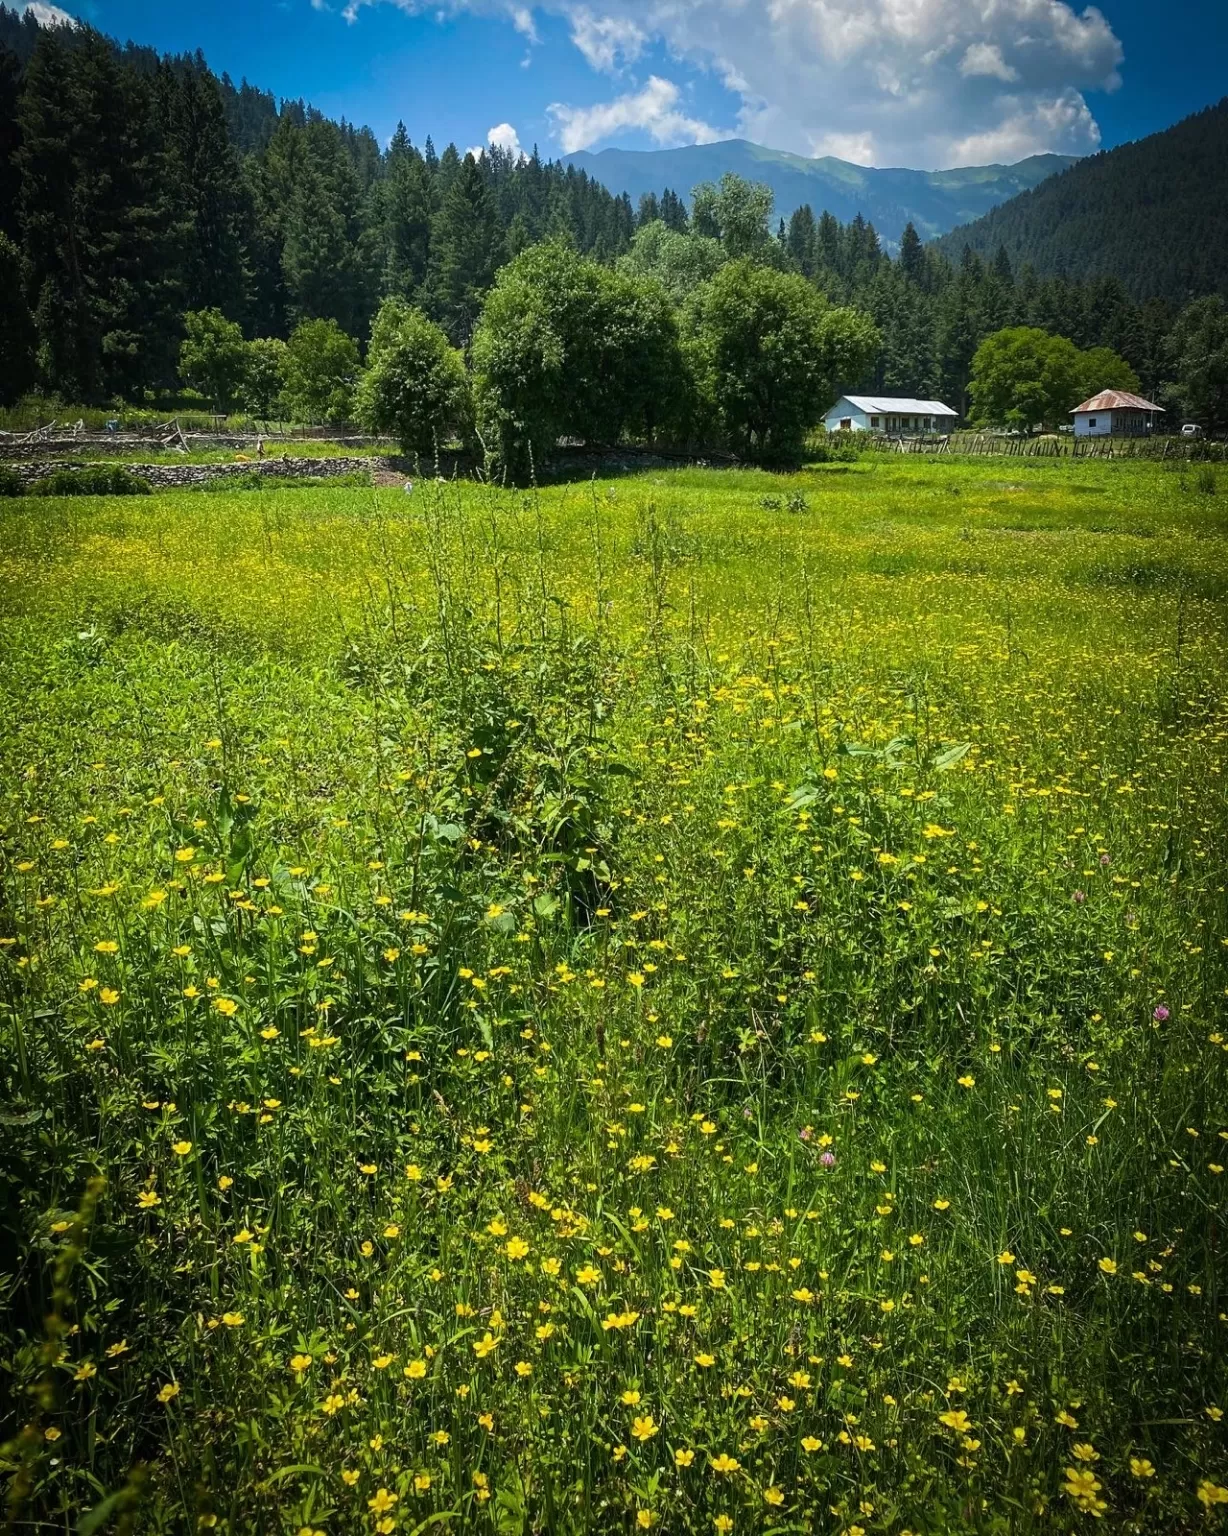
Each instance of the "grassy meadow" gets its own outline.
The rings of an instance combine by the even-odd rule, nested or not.
[[[8,502],[0,505],[0,1492],[13,1530],[272,1533],[429,1532],[1199,1532],[1228,1528],[1228,1286],[1224,1226],[1228,1132],[1228,474],[1137,463],[880,461],[786,476],[692,470],[518,492],[455,484]]]

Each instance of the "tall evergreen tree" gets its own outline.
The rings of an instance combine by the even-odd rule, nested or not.
[[[18,212],[20,189],[20,174],[17,157],[20,140],[18,116],[20,93],[20,69],[17,56],[10,50],[0,45],[0,232],[15,240],[21,239]]]
[[[924,276],[925,262],[923,246],[914,224],[910,221],[906,226],[901,239],[899,262],[900,268],[905,277],[916,283]]]
[[[425,286],[426,307],[431,316],[440,324],[454,345],[467,344],[481,307],[482,297],[493,281],[502,252],[500,234],[483,175],[473,156],[467,154],[446,190],[432,228],[429,266]]]
[[[407,298],[419,289],[426,276],[430,245],[431,219],[431,189],[429,172],[421,155],[413,148],[403,124],[399,123],[389,147],[382,203],[385,242],[384,291],[389,294]]]
[[[789,222],[786,243],[791,258],[797,270],[809,278],[813,278],[818,268],[817,227],[813,212],[809,205],[805,203],[793,213]]]
[[[203,69],[178,70],[163,64],[158,80],[158,102],[168,162],[167,169],[181,212],[177,234],[184,306],[190,310],[217,307],[231,320],[243,317],[246,307],[243,231],[245,210],[240,164],[229,139],[221,93],[213,76]]]

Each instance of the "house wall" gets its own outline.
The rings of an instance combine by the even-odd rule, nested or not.
[[[828,432],[838,432],[842,430],[842,421],[849,420],[852,425],[846,430],[859,431],[871,430],[870,418],[864,413],[843,402],[837,405],[825,418],[825,427]]]
[[[1118,436],[1125,437],[1145,436],[1151,431],[1147,413],[1137,410],[1110,410],[1077,414],[1074,418],[1074,435],[1079,438],[1086,437]]]
[[[904,433],[951,432],[954,428],[955,418],[910,415],[868,414],[851,406],[846,402],[840,402],[823,419],[827,432],[837,432],[842,430],[863,431],[874,431],[893,434]],[[841,423],[847,419],[851,424],[848,429],[843,429]]]

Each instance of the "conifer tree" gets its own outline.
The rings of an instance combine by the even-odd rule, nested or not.
[[[399,123],[389,147],[386,179],[384,184],[382,208],[384,224],[385,256],[383,287],[387,294],[408,297],[417,291],[425,279],[429,257],[431,222],[431,189],[429,172],[421,155],[413,148],[403,124]]]
[[[426,307],[431,316],[442,326],[453,345],[466,345],[481,308],[482,297],[493,281],[501,256],[499,230],[483,175],[472,155],[466,155],[445,193],[432,227],[429,264],[425,284]]]

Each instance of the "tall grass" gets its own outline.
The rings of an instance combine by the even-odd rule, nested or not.
[[[1155,466],[918,464],[788,476],[686,472],[526,493],[456,486],[6,504],[0,511],[0,794],[4,1390],[0,1418],[13,1528],[274,1531],[947,1531],[1204,1530],[1228,1500],[1224,1431],[1225,897],[1225,514]]]

